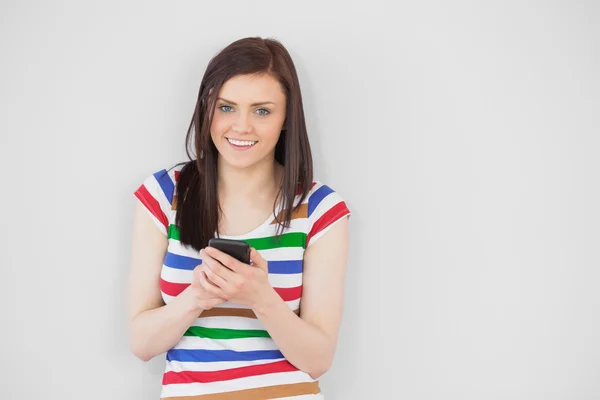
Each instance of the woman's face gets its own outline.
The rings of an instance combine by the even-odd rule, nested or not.
[[[211,137],[223,160],[232,166],[238,168],[246,168],[268,160],[274,159],[274,153],[286,116],[286,97],[280,84],[276,79],[269,75],[238,75],[225,82],[218,96],[210,131]]]

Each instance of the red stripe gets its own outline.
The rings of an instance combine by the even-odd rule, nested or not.
[[[158,201],[148,191],[144,184],[138,188],[138,189],[134,194],[144,205],[164,226],[166,231],[168,226],[168,221],[167,217],[162,210]]]
[[[306,245],[310,244],[310,240],[316,235],[335,222],[345,216],[349,214],[350,212],[345,203],[346,202],[341,201],[331,208],[320,217],[313,225],[308,235],[307,234]]]
[[[176,171],[178,170],[174,171],[174,174],[175,182],[177,182],[179,178],[180,172],[181,171]]]
[[[296,300],[300,298],[302,293],[302,285],[300,285],[300,286],[288,288],[274,288],[274,289],[284,301],[291,301]]]
[[[242,378],[246,377],[262,375],[274,373],[298,371],[299,370],[286,360],[282,360],[277,362],[259,365],[254,365],[223,370],[215,371],[187,371],[177,372],[169,371],[164,373],[163,378],[163,385],[174,384],[197,383],[208,383]]]
[[[161,276],[160,281],[160,288],[162,292],[170,296],[177,296],[190,285],[187,283],[175,283],[164,280]],[[300,298],[302,293],[302,285],[298,286],[289,288],[273,288],[280,296],[284,301],[291,301],[296,300]]]
[[[166,281],[161,277],[160,280],[160,288],[162,292],[170,296],[176,296],[178,295],[190,285],[189,283],[174,283]]]

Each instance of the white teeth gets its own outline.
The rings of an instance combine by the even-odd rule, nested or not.
[[[241,141],[233,139],[227,138],[228,141],[233,144],[239,146],[250,146],[256,143],[255,141]]]

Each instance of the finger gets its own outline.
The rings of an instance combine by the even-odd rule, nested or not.
[[[205,274],[206,279],[221,290],[221,294],[223,294],[223,292],[227,292],[228,288],[231,286],[230,283],[223,278],[219,275],[215,273],[207,266],[206,265],[204,270],[203,271],[204,276]]]
[[[196,287],[197,288],[201,287],[200,282],[200,275],[202,272],[202,265],[200,264],[194,268],[193,273],[192,279],[191,283],[192,287]]]
[[[206,249],[201,251],[202,262],[205,266],[204,271],[211,271],[212,273],[217,275],[227,282],[233,282],[235,273],[221,264],[220,262],[209,255],[206,251]]]
[[[212,279],[208,280],[209,278],[205,272],[206,271],[201,271],[199,274],[199,283],[204,290],[212,295],[216,296],[217,297],[222,294],[222,291],[220,287],[213,283],[215,281]]]
[[[260,254],[255,248],[251,248],[250,259],[251,257],[252,265],[260,268],[268,272],[268,263]]]
[[[236,259],[221,251],[212,247],[208,247],[204,249],[207,254],[214,259],[218,261],[223,265],[236,273],[240,273],[243,269],[244,264]]]

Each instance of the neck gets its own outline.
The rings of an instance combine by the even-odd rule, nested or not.
[[[249,168],[239,169],[225,163],[221,157],[219,157],[218,164],[218,188],[220,195],[229,198],[249,198],[258,199],[271,197],[276,192],[279,185],[281,175],[280,168],[274,159],[268,159]]]

